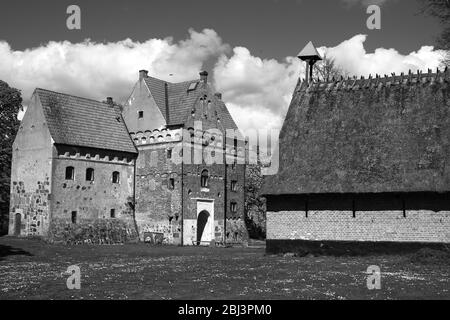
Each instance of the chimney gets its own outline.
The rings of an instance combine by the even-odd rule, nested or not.
[[[113,106],[114,104],[113,98],[111,97],[107,97],[106,100],[108,105]]]
[[[140,70],[139,73],[139,80],[141,80],[148,77],[148,71],[146,70]]]
[[[201,72],[200,73],[200,80],[205,83],[207,83],[208,72],[207,71],[203,71]]]
[[[222,93],[215,93],[215,96],[218,100],[222,100]]]

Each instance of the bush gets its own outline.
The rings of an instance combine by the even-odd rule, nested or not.
[[[98,220],[82,222],[78,224],[73,224],[68,221],[59,221],[57,220],[52,222],[49,229],[49,235],[47,241],[52,243],[75,244],[118,244],[130,242],[137,242],[139,238],[132,222],[116,219],[100,219]]]

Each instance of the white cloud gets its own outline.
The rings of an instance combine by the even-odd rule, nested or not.
[[[440,64],[440,60],[442,59],[443,51],[436,50],[431,46],[423,46],[417,51],[404,55],[393,49],[378,48],[372,53],[368,53],[364,47],[364,43],[367,39],[367,35],[357,35],[335,47],[329,48],[323,47],[318,49],[322,53],[326,53],[327,56],[334,59],[337,65],[352,75],[361,76],[359,75],[367,76],[370,74],[386,74],[390,75],[393,72],[399,73],[402,72],[408,72],[410,69],[415,72],[418,70],[426,70],[429,68],[435,70]]]
[[[129,39],[113,43],[100,44],[89,41],[76,44],[68,42],[52,42],[39,47],[22,51],[13,51],[7,43],[0,41],[0,79],[21,90],[26,104],[34,88],[38,87],[85,96],[100,100],[112,95],[118,102],[126,99],[137,76],[138,70],[144,68],[149,70],[151,75],[171,81],[180,81],[197,78],[204,62],[217,59],[212,75],[217,91],[223,92],[223,98],[241,129],[280,129],[294,89],[299,77],[304,75],[304,65],[295,57],[288,57],[280,61],[273,59],[263,59],[252,54],[246,47],[236,47],[229,53],[229,47],[213,30],[206,29],[201,32],[190,31],[190,35],[186,40],[175,43],[172,38],[160,39],[153,39],[140,43]],[[394,49],[380,48],[369,54],[364,47],[367,36],[357,35],[332,48],[322,47],[318,50],[335,59],[336,63],[352,75],[386,74],[436,68],[443,52],[435,50],[430,46],[424,46],[415,51],[405,55]]]
[[[87,40],[81,43],[74,44],[67,41],[61,42],[51,42],[42,46],[22,51],[13,51],[7,42],[0,41],[0,79],[21,90],[26,104],[35,88],[39,87],[89,97],[100,100],[108,96],[112,96],[119,101],[126,98],[138,76],[138,69],[148,69],[151,75],[172,81],[181,81],[198,77],[198,73],[201,69],[204,62],[227,51],[228,47],[221,39],[214,30],[206,29],[201,32],[189,30],[189,38],[174,44],[173,38],[159,39],[151,39],[144,42],[135,42],[129,39],[113,43],[97,43]]]
[[[253,128],[275,128],[280,129],[299,76],[304,77],[304,64],[294,57],[287,57],[284,61],[268,60],[253,56],[247,48],[238,47],[233,49],[233,55],[229,57],[225,55],[221,56],[214,70],[214,74],[216,86],[222,93],[233,115],[242,129]],[[357,35],[335,47],[320,47],[319,52],[335,59],[337,65],[347,71],[350,75],[365,76],[379,74],[388,74],[420,70],[436,69],[439,65],[443,52],[434,49],[430,46],[424,46],[417,51],[404,55],[393,49],[378,48],[372,53],[368,53],[363,46],[368,36],[362,35]]]
[[[302,68],[298,59],[289,57],[282,62],[272,59],[268,60],[253,56],[246,47],[235,47],[231,58],[223,54],[219,59],[214,70],[215,87],[222,92],[227,105],[232,105],[231,112],[240,124],[242,129],[253,128],[281,128],[283,118],[299,76],[299,70]]]

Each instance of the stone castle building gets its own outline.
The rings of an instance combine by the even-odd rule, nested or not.
[[[322,252],[327,251],[345,253],[357,250],[362,253],[392,249],[410,249],[425,245],[430,246],[440,246],[450,242],[450,73],[447,69],[443,72],[413,73],[382,77],[378,76],[358,79],[331,79],[323,81],[298,81],[279,139],[279,173],[266,179],[263,189],[267,199],[267,252]],[[310,63],[319,58],[313,49],[306,54],[298,56]]]
[[[11,182],[11,202],[9,234],[21,236],[40,236],[56,241],[98,243],[122,242],[137,238],[156,243],[191,245],[208,244],[212,241],[242,243],[248,238],[244,220],[244,203],[245,161],[238,161],[242,153],[239,134],[228,145],[224,135],[227,129],[238,130],[221,97],[208,85],[206,72],[201,72],[201,79],[176,84],[149,77],[146,71],[140,71],[139,78],[125,106],[117,106],[110,97],[105,103],[36,88],[14,143]],[[223,154],[224,162],[211,164],[202,158],[200,162],[174,160],[186,158],[192,149],[192,161],[196,150],[203,152],[212,145]],[[217,136],[207,136],[206,131],[216,130]]]
[[[188,245],[200,242],[206,244],[213,240],[220,242],[245,242],[248,237],[244,219],[244,199],[245,165],[236,158],[244,151],[237,148],[240,144],[233,140],[225,141],[226,130],[239,130],[219,94],[214,92],[208,82],[208,72],[201,72],[201,79],[178,83],[170,83],[148,76],[147,71],[142,70],[123,111],[124,120],[139,152],[136,165],[136,221],[141,231],[150,233],[163,235],[163,242]],[[206,164],[204,158],[199,164],[193,161],[195,147],[202,153],[205,147],[213,143],[218,147],[217,152],[225,148],[223,155],[228,155],[229,160],[224,159],[221,164]],[[205,137],[204,131],[217,131],[217,136]],[[193,135],[200,137],[200,141],[194,141]],[[176,162],[176,158],[185,160]],[[236,139],[242,138],[236,134]]]

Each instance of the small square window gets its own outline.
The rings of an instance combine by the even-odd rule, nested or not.
[[[86,171],[86,181],[94,181],[94,169],[90,168],[89,167]]]
[[[175,180],[174,178],[170,178],[169,181],[169,186],[168,186],[170,190],[173,190],[175,186]]]
[[[138,113],[138,117],[139,119],[143,119],[144,115],[144,112],[143,111],[139,111]]]
[[[74,180],[74,167],[66,167],[65,178],[67,180]]]
[[[233,181],[235,180],[231,181],[231,191],[236,192],[237,190],[237,181]]]
[[[110,216],[111,218],[115,218],[116,216],[115,209],[111,209],[110,212]]]
[[[73,224],[76,224],[77,222],[77,213],[76,211],[72,211],[71,216],[71,220]]]
[[[236,213],[237,211],[237,203],[233,201],[233,202],[230,203],[230,210],[232,213]]]
[[[112,178],[112,183],[117,184],[120,182],[120,173],[116,171],[114,173],[113,171]]]

